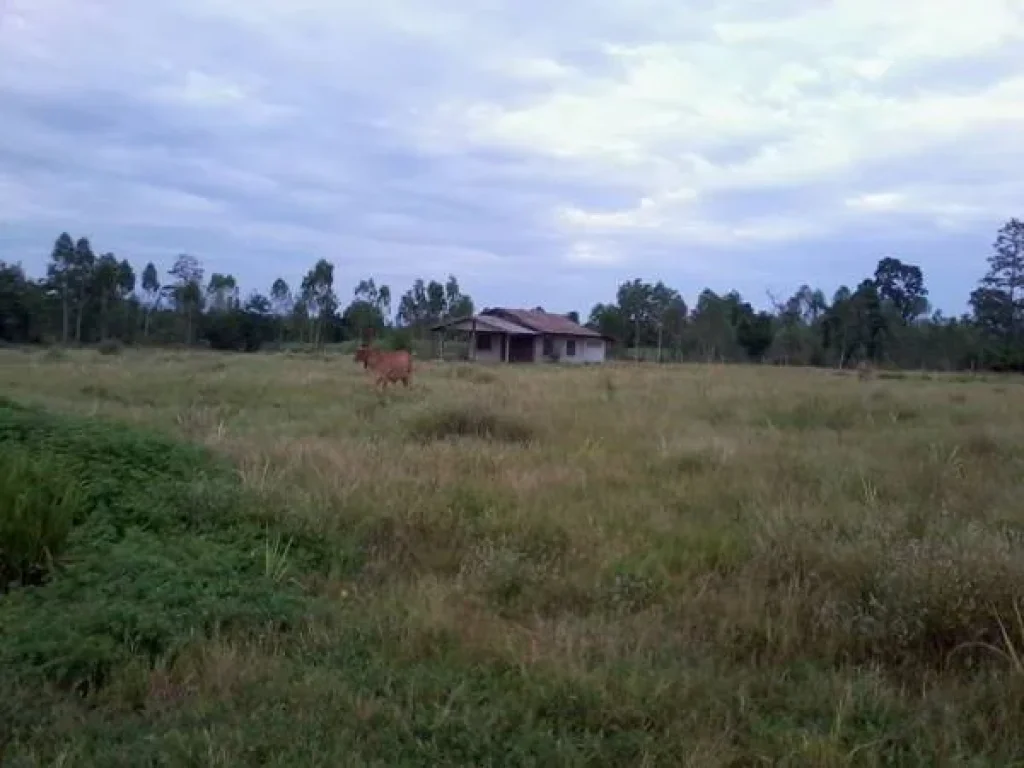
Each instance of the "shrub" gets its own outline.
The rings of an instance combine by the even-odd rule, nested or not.
[[[407,329],[401,328],[393,331],[386,340],[386,346],[388,349],[395,350],[413,351],[413,337],[411,332]]]

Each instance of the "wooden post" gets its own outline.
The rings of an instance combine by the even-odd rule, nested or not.
[[[475,316],[471,321],[471,334],[469,356],[469,360],[476,361],[476,355],[477,333]]]
[[[510,337],[508,333],[504,333],[502,338],[503,338],[502,360],[504,363],[508,363],[508,358]]]

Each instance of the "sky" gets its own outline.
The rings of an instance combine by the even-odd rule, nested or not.
[[[0,0],[0,258],[40,275],[59,232],[89,237],[95,250],[167,270],[178,253],[193,253],[211,272],[232,272],[245,290],[266,290],[278,275],[295,285],[318,258],[332,260],[342,300],[366,276],[402,294],[416,277],[441,280],[452,272],[478,305],[587,311],[632,277],[666,281],[692,303],[701,289],[737,290],[758,307],[788,296],[803,282],[831,293],[871,275],[879,258],[893,256],[922,266],[934,305],[951,315],[964,311],[1001,224],[1024,213],[1024,0],[558,0],[148,0]]]

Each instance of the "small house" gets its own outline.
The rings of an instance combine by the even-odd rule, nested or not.
[[[605,361],[608,339],[597,332],[581,325],[564,316],[537,309],[530,310],[499,308],[490,308],[472,316],[453,319],[435,326],[431,330],[436,332],[457,331],[469,334],[469,359],[482,362],[524,362],[601,363]]]

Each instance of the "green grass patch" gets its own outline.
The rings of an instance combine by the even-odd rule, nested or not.
[[[291,628],[311,609],[299,585],[276,577],[281,563],[269,567],[266,549],[271,531],[247,505],[229,466],[200,448],[117,425],[59,415],[0,402],[0,455],[5,459],[1,492],[4,565],[11,589],[0,601],[0,669],[25,684],[46,682],[88,693],[103,687],[119,668],[135,660],[149,663],[173,653],[185,643],[216,632],[237,633]],[[285,555],[306,566],[318,564],[319,554],[294,546]],[[46,581],[35,576],[46,567],[51,571]]]

